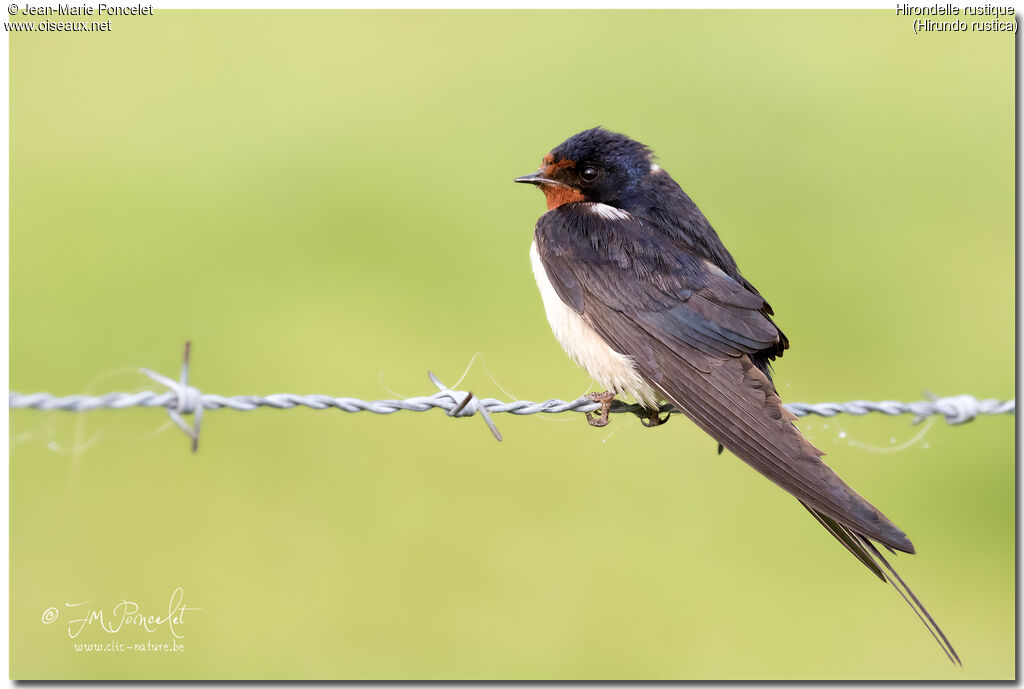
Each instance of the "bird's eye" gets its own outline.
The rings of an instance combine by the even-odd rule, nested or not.
[[[586,166],[581,170],[580,175],[582,179],[586,182],[592,182],[597,179],[599,175],[599,171],[596,167],[590,166]]]

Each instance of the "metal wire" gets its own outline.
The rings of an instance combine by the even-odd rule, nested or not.
[[[440,390],[431,396],[400,399],[366,400],[317,394],[302,395],[285,393],[261,396],[247,395],[228,397],[202,392],[188,384],[190,346],[187,342],[181,373],[178,382],[148,369],[140,369],[144,374],[167,388],[164,392],[145,391],[133,393],[115,392],[99,396],[75,395],[60,397],[47,393],[29,393],[9,392],[9,408],[80,412],[101,409],[121,409],[133,407],[156,407],[165,409],[173,422],[191,438],[193,453],[198,447],[199,428],[203,410],[231,409],[237,411],[251,411],[259,408],[288,409],[303,407],[317,410],[334,409],[351,413],[364,412],[390,414],[400,411],[422,412],[437,408],[454,417],[481,416],[499,442],[502,438],[491,417],[492,414],[507,413],[516,415],[551,414],[570,412],[585,413],[598,410],[601,405],[585,397],[570,401],[552,399],[542,402],[519,400],[507,402],[492,398],[477,398],[472,392],[451,390],[428,371],[428,377]],[[856,400],[847,402],[791,403],[783,405],[797,417],[812,415],[830,417],[840,414],[861,415],[879,413],[891,416],[912,415],[914,424],[929,416],[942,415],[949,424],[962,424],[982,415],[1015,414],[1015,400],[977,399],[969,394],[913,402]],[[646,419],[648,412],[638,405],[614,401],[610,413],[633,413]],[[184,419],[186,415],[193,415],[193,424],[190,428]],[[671,405],[662,405],[662,412],[676,411]]]

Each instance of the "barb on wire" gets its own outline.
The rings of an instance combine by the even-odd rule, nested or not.
[[[74,395],[58,397],[48,393],[23,394],[9,391],[9,408],[14,409],[32,409],[46,411],[89,411],[97,409],[121,409],[130,407],[163,408],[175,424],[191,439],[193,453],[197,450],[203,410],[231,409],[238,411],[250,411],[258,408],[287,409],[302,407],[319,410],[332,408],[351,413],[367,411],[378,414],[390,414],[400,411],[424,412],[436,408],[444,410],[450,417],[467,417],[479,414],[497,440],[503,439],[490,415],[501,413],[520,415],[594,412],[601,406],[585,397],[570,401],[551,399],[540,403],[523,400],[507,402],[492,398],[479,398],[471,392],[451,390],[428,370],[428,378],[440,390],[431,396],[367,401],[359,399],[321,395],[274,394],[263,396],[223,396],[202,392],[189,385],[190,343],[186,342],[181,371],[178,382],[145,368],[140,371],[168,389],[164,392],[108,393],[101,396]],[[1015,400],[977,399],[969,394],[910,402],[853,400],[848,402],[790,403],[783,406],[798,417],[810,415],[829,417],[839,414],[862,415],[879,413],[891,416],[912,415],[915,424],[930,416],[941,414],[949,424],[963,424],[981,415],[1015,414]],[[631,413],[645,418],[650,414],[637,404],[629,404],[615,400],[610,409],[610,413]],[[662,405],[661,413],[677,411],[670,405]],[[193,426],[189,427],[183,416],[194,415]]]
[[[192,441],[191,449],[193,453],[197,452],[201,419],[204,405],[199,390],[188,386],[191,342],[186,340],[184,348],[183,361],[178,385],[172,380],[160,374],[142,367],[140,371],[155,381],[165,386],[175,395],[176,403],[174,407],[166,406],[165,408],[170,418]],[[182,414],[194,414],[193,427],[189,427],[182,417]]]
[[[474,397],[472,392],[461,393],[448,389],[432,372],[428,371],[428,377],[439,389],[442,395],[447,395],[455,403],[458,395],[463,394],[463,398],[454,409],[448,411],[448,416],[454,417],[463,416],[471,416],[479,412],[494,436],[500,443],[502,436],[495,425],[486,407],[482,406]]]

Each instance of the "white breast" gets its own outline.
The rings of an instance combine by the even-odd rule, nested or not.
[[[657,407],[658,395],[639,375],[631,357],[614,351],[594,329],[577,313],[563,302],[550,282],[534,241],[531,245],[530,254],[534,275],[540,291],[549,323],[557,340],[574,361],[588,372],[602,387],[619,395],[629,395],[649,407]]]

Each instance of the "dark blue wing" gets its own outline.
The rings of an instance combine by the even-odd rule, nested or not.
[[[805,439],[792,423],[794,418],[784,408],[769,378],[753,364],[749,355],[764,350],[780,340],[778,331],[763,311],[764,300],[713,265],[674,245],[662,232],[624,213],[584,202],[563,205],[543,215],[534,233],[539,255],[557,294],[592,326],[615,351],[631,356],[643,378],[719,443],[814,510],[893,548],[913,553],[912,543],[891,521],[844,482],[821,459],[822,452]]]
[[[656,232],[624,214],[595,213],[596,204],[568,204],[541,217],[536,233],[538,250],[553,285],[564,302],[581,314],[587,313],[587,301],[633,315],[645,327],[669,344],[685,349],[689,347],[709,356],[737,356],[765,350],[779,342],[779,331],[764,312],[765,300],[721,271],[718,267],[677,247]]]

